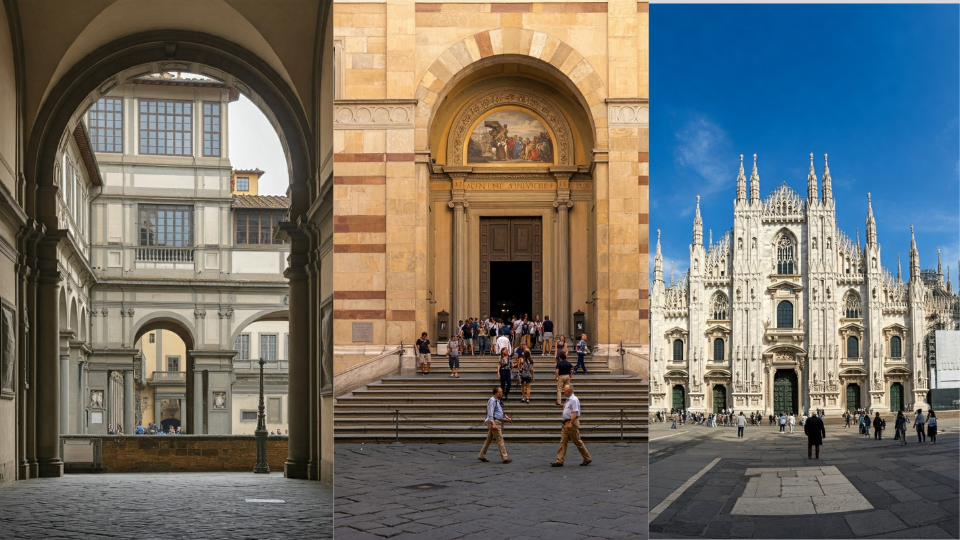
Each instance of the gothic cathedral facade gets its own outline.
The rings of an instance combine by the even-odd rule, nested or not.
[[[688,271],[666,283],[658,231],[651,299],[651,397],[654,410],[682,409],[711,412],[726,408],[748,411],[799,413],[820,408],[831,414],[853,409],[898,410],[925,403],[929,387],[927,342],[934,329],[954,328],[958,303],[948,276],[945,284],[942,270],[922,272],[915,238],[911,240],[908,281],[903,281],[898,261],[896,276],[882,266],[874,216],[868,193],[865,245],[838,229],[830,174],[825,155],[821,192],[811,156],[806,200],[784,183],[762,200],[755,156],[748,187],[741,155],[732,229],[715,242],[704,243],[698,196]]]

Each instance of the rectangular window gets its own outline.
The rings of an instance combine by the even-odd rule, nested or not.
[[[279,224],[285,216],[285,212],[277,211],[236,211],[236,245],[253,244],[282,244],[283,242],[274,238]]]
[[[249,191],[249,177],[237,177],[236,188],[237,191]]]
[[[153,333],[149,334],[149,343],[155,343],[155,335],[156,334]]]
[[[139,150],[141,154],[185,156],[192,156],[192,102],[165,100],[154,100],[140,99],[139,104],[139,117],[140,133]]]
[[[123,153],[122,140],[122,98],[112,97],[103,97],[88,110],[88,124],[91,143],[95,152]]]
[[[246,422],[256,422],[258,418],[258,411],[243,410],[241,413],[241,421]]]
[[[169,372],[180,372],[180,356],[169,356],[166,358],[167,370]]]
[[[179,247],[192,247],[193,215],[194,207],[186,205],[164,205],[142,204],[139,207],[140,246]]]
[[[235,344],[235,348],[238,352],[236,358],[238,359],[245,360],[249,359],[250,353],[250,334],[240,334],[237,338]]]
[[[282,404],[281,398],[268,398],[267,417],[267,423],[282,423],[281,403]]]
[[[277,334],[260,334],[260,357],[267,361],[277,361]]]
[[[220,157],[221,127],[220,117],[221,104],[218,102],[203,102],[203,156]]]

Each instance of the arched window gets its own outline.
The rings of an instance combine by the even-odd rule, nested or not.
[[[729,303],[726,295],[719,291],[714,294],[712,303],[713,307],[713,320],[728,320],[728,307]]]
[[[724,354],[725,350],[724,345],[724,341],[721,337],[714,340],[714,347],[713,356],[715,361],[724,361]]]
[[[859,358],[860,355],[859,350],[859,340],[856,336],[851,336],[847,338],[847,358]]]
[[[890,358],[900,358],[902,355],[902,343],[901,338],[897,336],[892,336],[890,342]]]
[[[781,301],[777,307],[777,328],[793,328],[793,304],[788,301]]]
[[[794,274],[796,257],[796,246],[793,237],[788,233],[784,232],[779,235],[776,242],[777,262],[777,274]]]
[[[673,343],[673,361],[683,361],[683,341],[677,338]]]
[[[855,291],[851,290],[845,294],[844,301],[844,309],[846,318],[862,318],[862,306],[860,296]]]

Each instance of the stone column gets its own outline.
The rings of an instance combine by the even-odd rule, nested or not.
[[[195,366],[194,370],[193,399],[193,417],[191,420],[193,426],[191,434],[203,434],[203,418],[204,412],[203,395],[203,372]]]
[[[160,400],[156,398],[156,393],[153,398],[154,414],[154,423],[158,425],[162,422],[162,410]],[[183,419],[181,422],[181,429],[183,429],[184,425]],[[179,405],[182,400],[178,400],[178,405]],[[183,418],[182,410],[181,412],[181,418]]]
[[[556,281],[557,285],[557,308],[560,312],[559,316],[555,317],[556,335],[565,335],[570,337],[569,333],[572,328],[572,313],[570,309],[570,257],[569,234],[569,210],[574,204],[568,200],[558,200],[553,203],[558,210],[558,234],[557,247],[558,273]]]
[[[37,337],[36,420],[36,453],[38,465],[38,476],[43,477],[59,477],[63,475],[63,463],[60,456],[59,435],[61,428],[60,393],[59,308],[58,304],[61,276],[56,266],[56,259],[50,260],[43,259],[41,271],[37,287]]]
[[[69,425],[70,381],[69,349],[65,349],[66,353],[61,348],[60,361],[60,378],[61,382],[60,389],[60,434],[68,434],[70,431]]]
[[[124,370],[124,404],[123,425],[125,434],[135,434],[135,401],[137,392],[135,386],[132,369]]]
[[[291,226],[285,229],[292,242],[289,268],[284,273],[290,282],[289,297],[289,325],[290,357],[288,361],[288,398],[289,454],[284,466],[284,475],[288,478],[306,479],[309,475],[310,443],[310,419],[309,408],[310,404],[309,351],[309,315],[310,311],[309,282],[306,267],[308,260],[309,240],[299,227]]]
[[[186,398],[178,399],[178,407],[180,415],[181,425],[181,431],[186,434],[187,432],[188,419],[186,415]],[[158,425],[162,419],[162,411],[157,413],[158,420],[156,420]],[[155,398],[156,401],[156,395]]]
[[[465,236],[466,227],[464,209],[469,206],[467,201],[450,201],[447,206],[453,209],[454,215],[452,241],[453,239],[453,264],[451,280],[453,295],[451,314],[451,324],[455,324],[458,320],[462,319],[467,309],[467,291],[466,274],[467,270]]]
[[[77,406],[77,429],[76,433],[81,434],[85,433],[86,404],[87,386],[87,372],[85,368],[87,363],[81,356],[78,366],[78,399],[76,400]]]

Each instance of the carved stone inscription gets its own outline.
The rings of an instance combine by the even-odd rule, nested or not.
[[[374,342],[373,330],[374,331],[373,323],[369,322],[352,322],[352,342]]]

